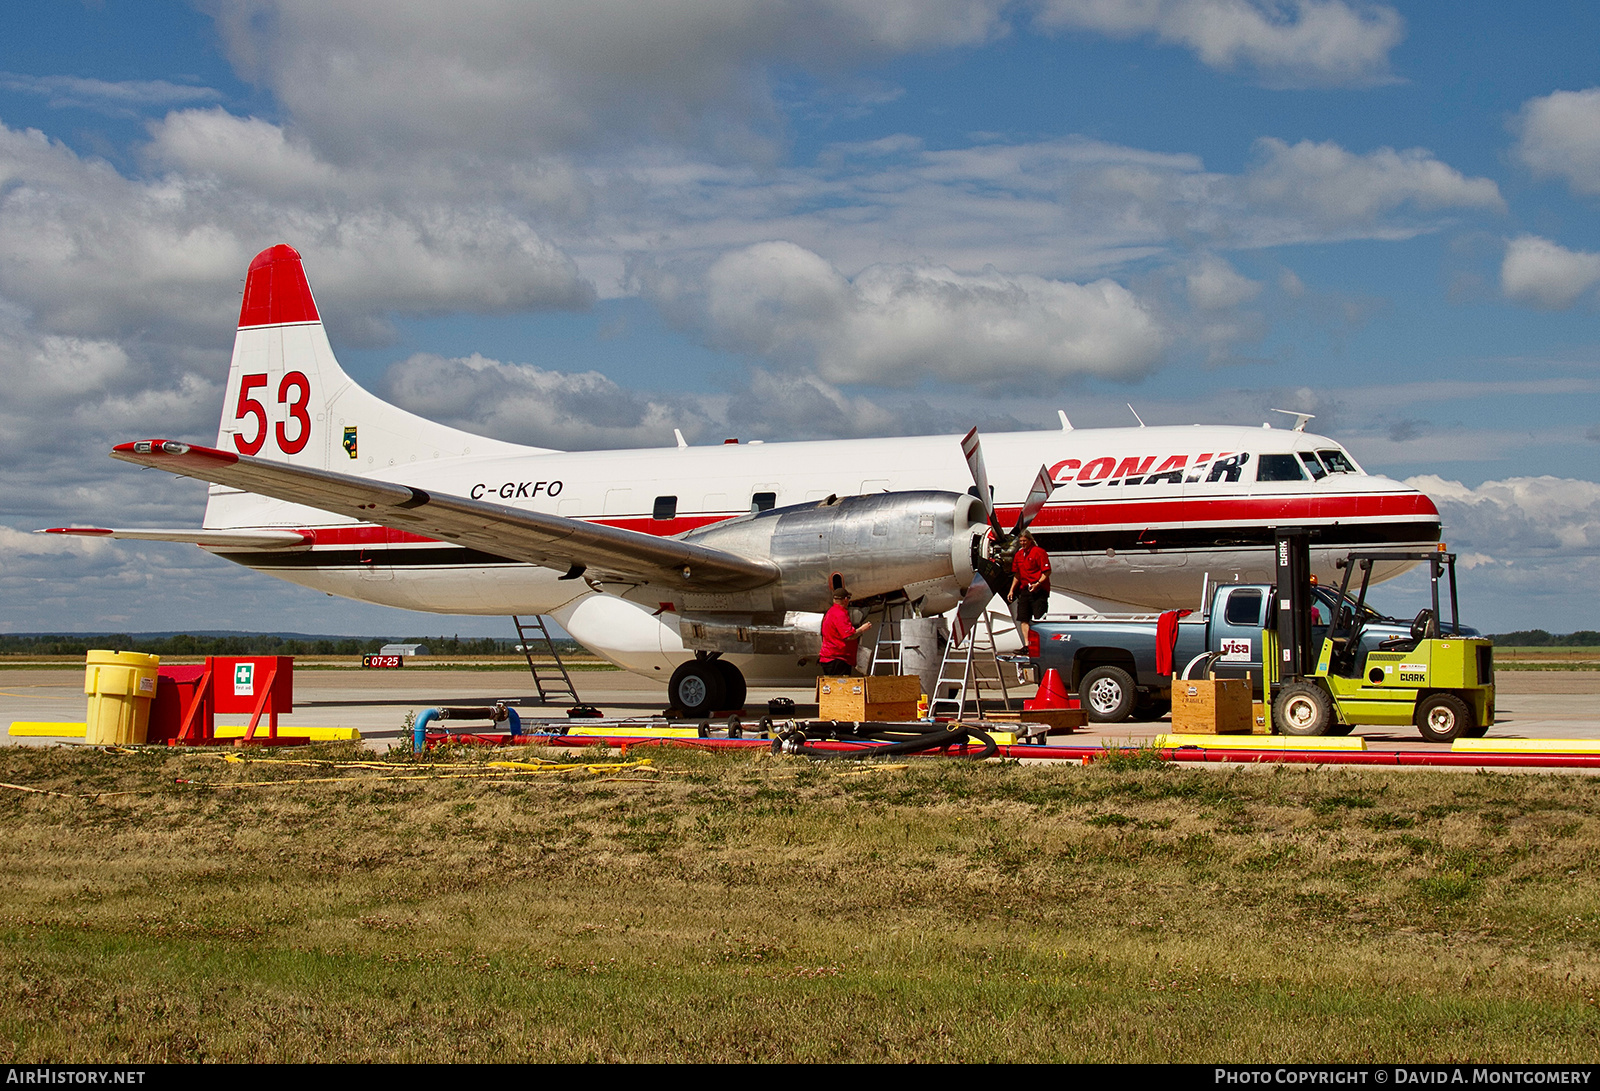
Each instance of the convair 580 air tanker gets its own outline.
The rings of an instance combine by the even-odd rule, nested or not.
[[[211,482],[203,530],[55,528],[55,532],[193,543],[226,559],[323,592],[412,610],[483,615],[550,614],[581,643],[625,669],[670,681],[672,702],[691,712],[723,707],[751,681],[796,682],[815,676],[820,621],[836,586],[848,586],[857,600],[901,598],[925,616],[962,608],[958,628],[985,605],[1022,527],[1028,524],[1053,563],[1052,610],[1164,609],[1195,604],[1204,580],[1269,581],[1274,526],[1316,527],[1314,568],[1327,580],[1335,556],[1360,547],[1426,548],[1439,540],[1439,513],[1428,497],[1396,481],[1367,474],[1339,443],[1301,430],[1209,426],[1072,429],[1063,413],[1061,429],[966,437],[938,436],[782,443],[745,443],[572,453],[502,442],[437,424],[389,404],[355,384],[336,362],[296,250],[280,244],[260,253],[249,267],[219,432],[213,447],[157,438],[118,445],[112,457]]]

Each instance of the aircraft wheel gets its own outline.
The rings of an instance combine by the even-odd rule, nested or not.
[[[721,709],[728,711],[742,710],[745,704],[747,693],[747,683],[742,673],[737,667],[723,659],[712,661],[720,671],[724,687],[725,703]]]
[[[1455,695],[1446,693],[1434,693],[1418,704],[1413,720],[1425,741],[1440,743],[1450,742],[1459,737],[1467,735],[1472,724],[1471,712],[1465,702]]]
[[[669,703],[689,718],[702,718],[723,707],[726,701],[724,678],[719,661],[691,660],[680,665],[674,672],[669,683]]]
[[[1337,726],[1331,697],[1320,687],[1312,683],[1292,682],[1282,687],[1273,707],[1273,724],[1287,736],[1321,736],[1329,734]]]
[[[1133,678],[1123,669],[1113,666],[1102,666],[1092,670],[1083,677],[1079,691],[1080,703],[1085,710],[1089,721],[1105,723],[1120,722],[1128,718],[1134,707],[1137,695]]]

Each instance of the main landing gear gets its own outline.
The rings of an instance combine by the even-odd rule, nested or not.
[[[718,712],[738,711],[743,708],[747,693],[746,680],[737,667],[721,659],[697,656],[694,660],[681,663],[669,680],[669,704],[689,718],[708,717]]]

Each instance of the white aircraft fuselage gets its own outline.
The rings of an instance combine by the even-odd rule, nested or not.
[[[564,452],[509,444],[442,426],[389,405],[352,383],[335,361],[295,251],[276,246],[255,259],[248,282],[216,449],[291,465],[404,484],[414,489],[667,537],[759,510],[860,494],[925,490],[966,493],[973,482],[956,435]],[[1313,568],[1323,580],[1334,576],[1333,560],[1356,547],[1430,548],[1440,537],[1439,515],[1430,498],[1402,483],[1365,473],[1336,441],[1300,430],[1222,426],[1074,429],[992,434],[982,440],[995,504],[1009,526],[1042,464],[1056,487],[1031,529],[1052,560],[1052,610],[1149,610],[1197,606],[1204,581],[1271,581],[1273,528],[1299,526],[1314,528]],[[455,614],[552,615],[584,645],[629,670],[664,679],[686,657],[677,614],[652,590],[602,583],[436,538],[213,484],[204,523],[209,533],[106,531],[117,536],[193,541],[229,560],[318,591],[407,609]],[[792,656],[728,656],[752,681],[809,678],[817,668]],[[228,533],[253,530],[297,533],[293,545],[246,549]],[[1382,579],[1410,567],[1400,563],[1378,574]]]

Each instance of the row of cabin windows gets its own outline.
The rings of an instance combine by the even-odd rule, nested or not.
[[[652,512],[652,519],[664,521],[677,518],[678,497],[673,495],[655,497]],[[754,492],[751,498],[751,513],[772,510],[776,505],[776,493],[770,491]]]
[[[1314,452],[1305,451],[1294,454],[1263,454],[1258,457],[1257,481],[1295,481],[1308,479],[1318,480],[1330,474],[1358,472],[1343,451],[1334,449]],[[1239,480],[1240,465],[1248,455],[1219,460],[1207,480]],[[677,495],[655,497],[652,512],[653,520],[665,521],[676,518],[678,503]],[[776,505],[776,492],[762,491],[751,494],[751,513],[772,510]],[[977,496],[979,490],[974,486],[967,490],[970,495]]]

